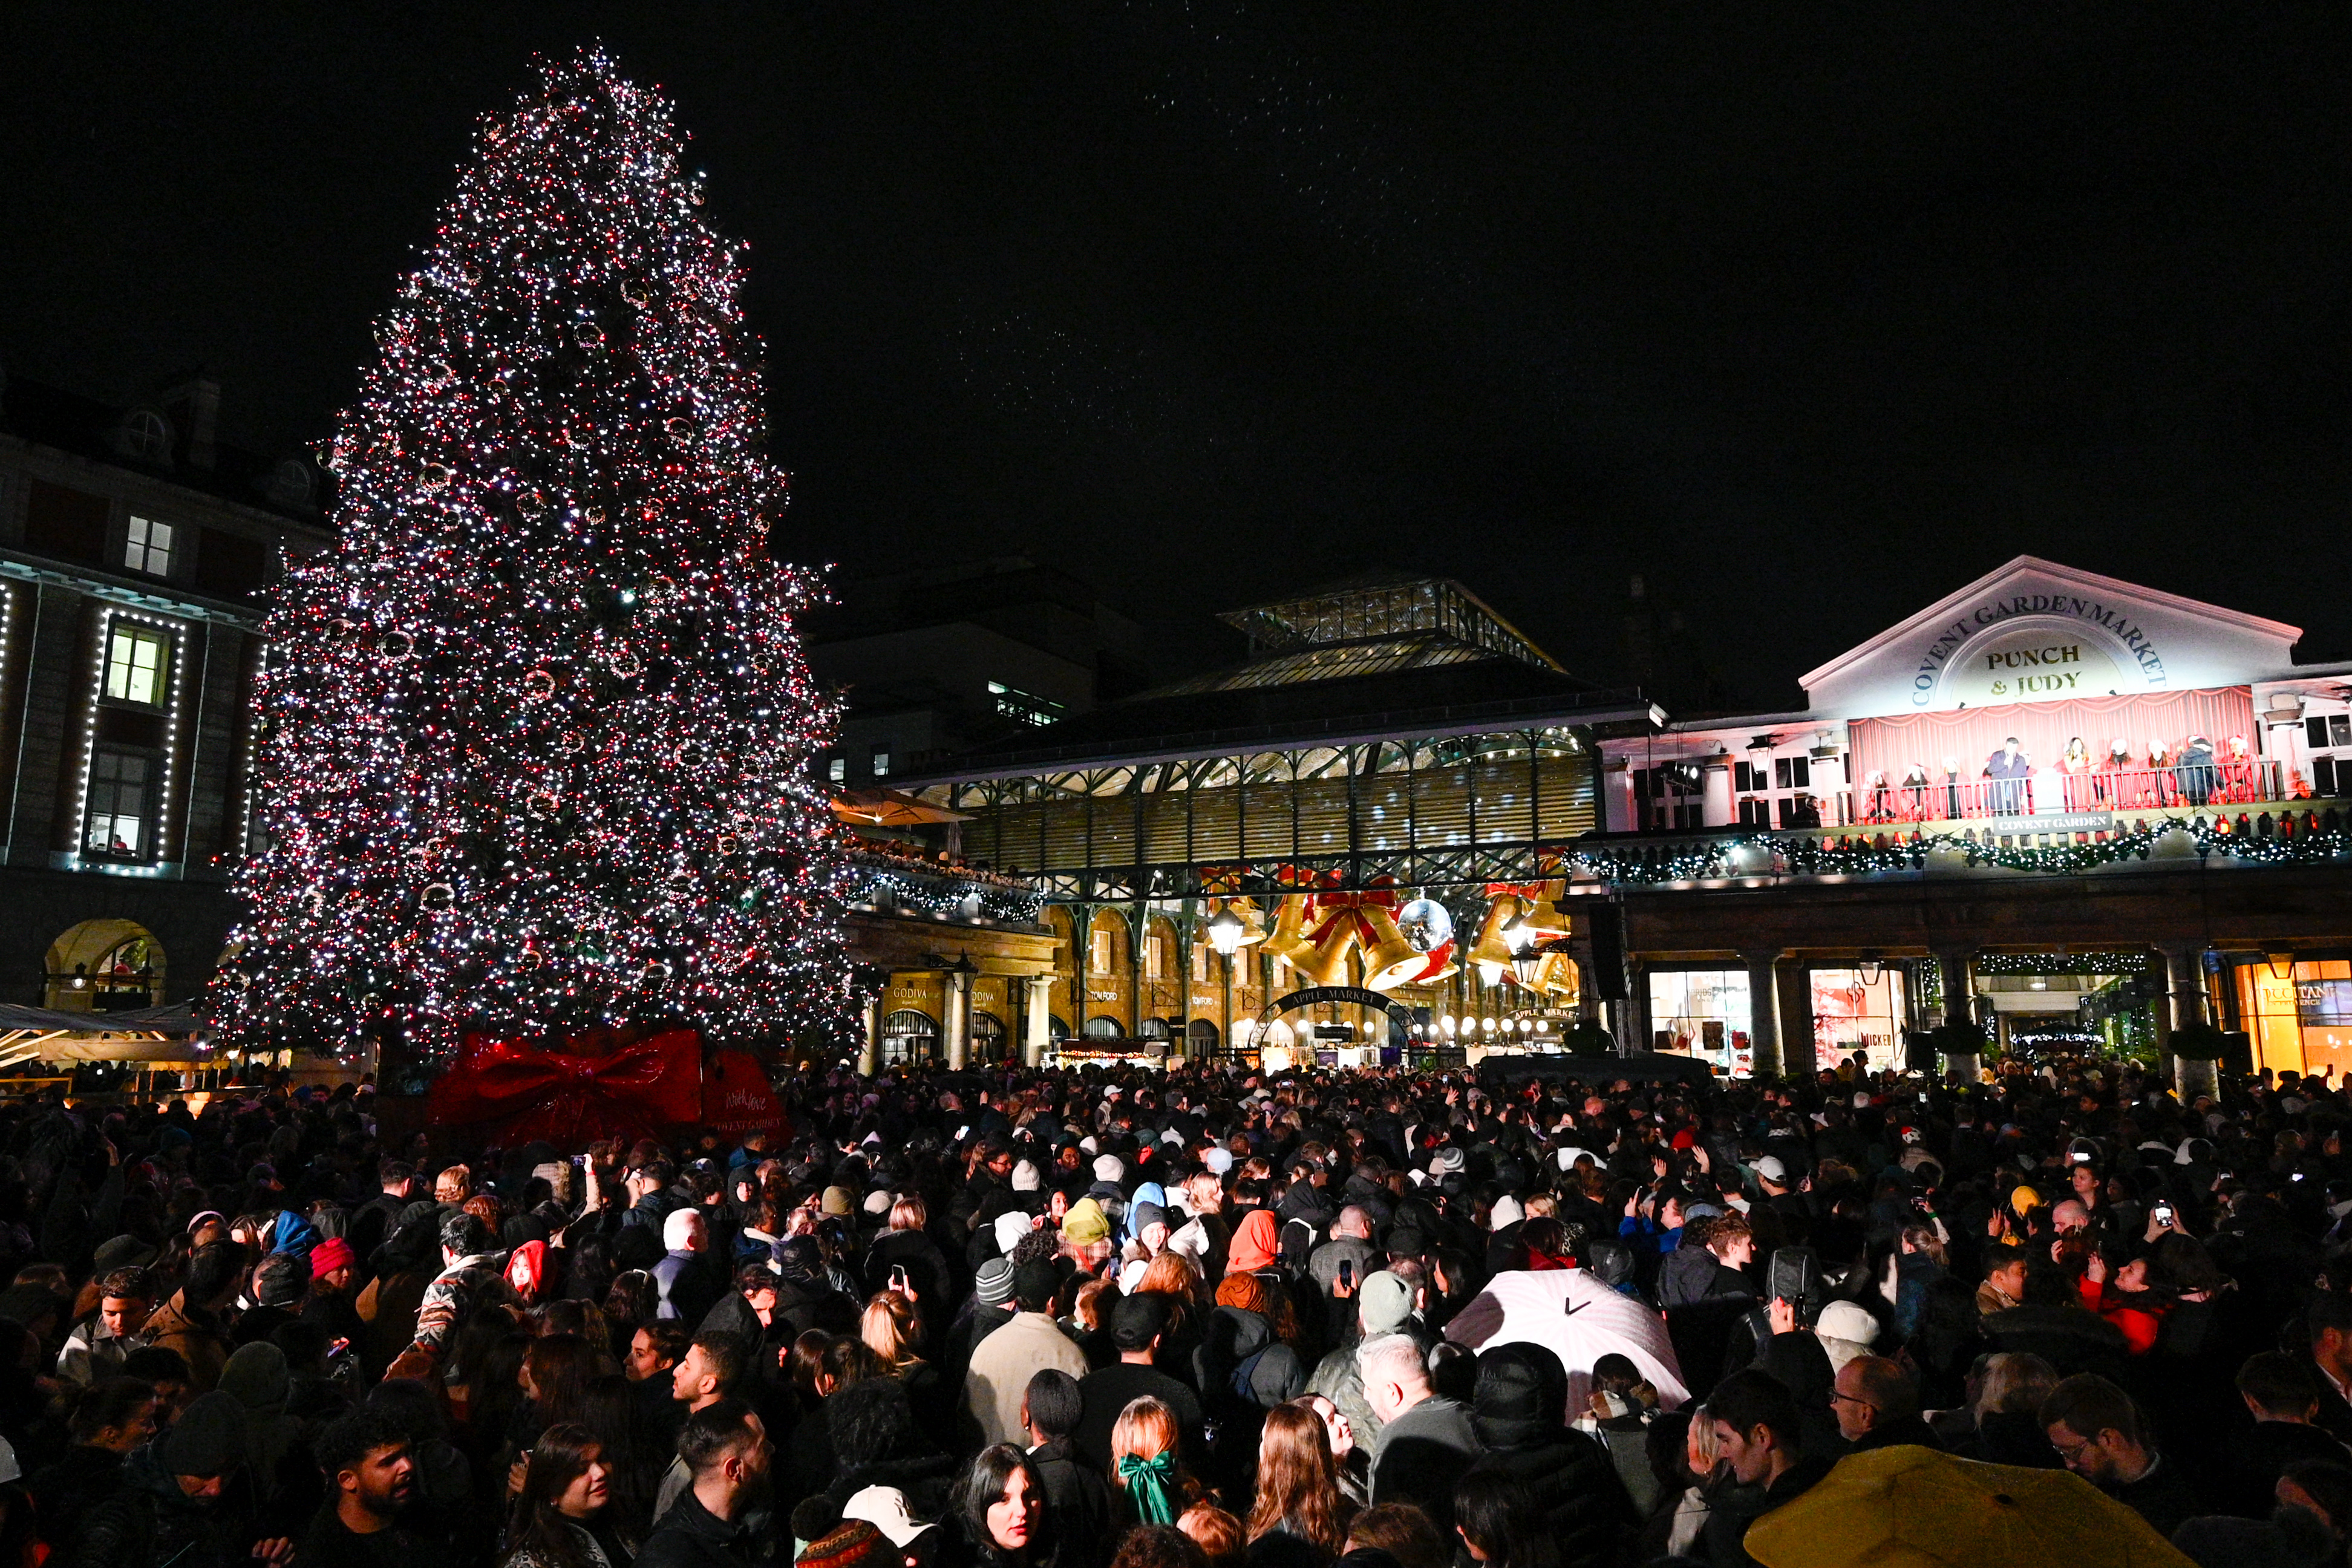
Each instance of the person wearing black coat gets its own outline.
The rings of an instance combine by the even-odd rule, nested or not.
[[[1479,1355],[1472,1408],[1474,1426],[1486,1451],[1469,1469],[1499,1472],[1522,1484],[1534,1498],[1558,1549],[1563,1568],[1598,1568],[1619,1562],[1639,1524],[1631,1500],[1606,1448],[1564,1422],[1569,1380],[1557,1354],[1542,1347],[1524,1342],[1500,1345]]]
[[[1104,1468],[1083,1460],[1075,1450],[1070,1437],[1083,1415],[1084,1401],[1077,1379],[1050,1367],[1034,1373],[1024,1394],[1031,1460],[1044,1483],[1055,1548],[1048,1568],[1100,1568],[1108,1562],[1115,1537],[1113,1503]]]

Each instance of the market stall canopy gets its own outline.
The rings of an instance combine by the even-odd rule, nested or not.
[[[973,818],[897,790],[877,787],[836,792],[833,798],[833,810],[841,820],[865,826],[894,827],[968,822]]]
[[[197,1062],[213,1060],[211,1050],[198,1042],[204,1028],[191,1004],[184,1002],[157,1006],[104,1012],[65,1011],[0,1003],[0,1068],[30,1060]]]
[[[1689,1397],[1671,1341],[1658,1315],[1635,1300],[1621,1294],[1584,1269],[1539,1271],[1512,1270],[1499,1274],[1445,1326],[1444,1338],[1475,1352],[1504,1343],[1525,1342],[1542,1346],[1559,1356],[1570,1377],[1569,1409],[1581,1411],[1591,1390],[1591,1370],[1598,1358],[1612,1352],[1627,1355],[1657,1390],[1665,1409],[1679,1408]]]
[[[2008,1467],[1967,1460],[1923,1447],[1900,1446],[1848,1456],[1818,1485],[1759,1521],[1745,1536],[1746,1552],[1767,1568],[1847,1568],[2035,1563],[2064,1563],[2069,1568],[2187,1568],[2192,1560],[2167,1542],[2138,1514],[2070,1471]]]

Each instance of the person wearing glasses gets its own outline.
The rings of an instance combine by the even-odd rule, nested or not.
[[[2115,1384],[2095,1374],[2084,1373],[2063,1379],[2043,1402],[2039,1416],[2048,1439],[2065,1466],[2137,1512],[2167,1540],[2184,1520],[2208,1512],[2200,1489],[2192,1475],[2167,1464],[2144,1437],[2139,1415],[2130,1396]]]
[[[1937,1449],[1943,1446],[1920,1414],[1916,1379],[1894,1360],[1865,1353],[1849,1360],[1836,1374],[1831,1399],[1840,1433],[1855,1452],[1909,1444]]]

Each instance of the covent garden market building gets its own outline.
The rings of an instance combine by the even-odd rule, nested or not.
[[[866,1062],[1206,1058],[1360,1064],[1545,1051],[1590,1019],[1621,1045],[1695,1055],[1730,1075],[1904,1060],[1906,1034],[1963,1019],[2013,1052],[2070,1041],[2159,1052],[2183,1024],[2218,1024],[2259,1067],[2315,1070],[2352,1062],[2352,665],[2294,665],[2297,628],[2022,556],[1807,675],[1802,710],[1683,721],[1638,695],[1580,682],[1457,583],[1397,576],[1366,577],[1224,616],[1249,637],[1247,661],[1066,719],[896,782],[956,824],[965,860],[1041,898],[1034,918],[961,920],[953,909],[898,909],[921,924],[877,984],[867,1015]],[[868,917],[893,915],[887,879],[866,893]]]

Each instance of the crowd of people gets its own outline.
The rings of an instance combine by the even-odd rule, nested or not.
[[[1748,1531],[1863,1455],[1899,1446],[2009,1466],[2069,1470],[2200,1563],[2343,1563],[2352,1526],[2352,1088],[2268,1075],[2186,1106],[2133,1063],[2060,1060],[1964,1088],[1844,1067],[1788,1082],[1670,1089],[1606,1077],[1484,1088],[1462,1074],[1019,1069],[794,1079],[778,1133],[462,1150],[381,1131],[364,1085],[115,1107],[17,1100],[0,1111],[0,1568],[1499,1568],[1750,1562]],[[1574,1366],[1532,1335],[1467,1332],[1482,1291],[1512,1271],[1571,1271],[1640,1305],[1672,1363],[1611,1352]]]

